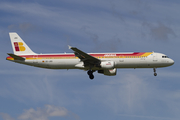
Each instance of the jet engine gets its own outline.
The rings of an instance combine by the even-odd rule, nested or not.
[[[114,69],[115,64],[114,61],[103,61],[105,62],[101,62],[100,66],[102,67],[100,68],[107,69]]]
[[[114,69],[110,69],[98,70],[98,74],[99,73],[109,76],[115,76],[117,72],[117,69],[115,67]]]

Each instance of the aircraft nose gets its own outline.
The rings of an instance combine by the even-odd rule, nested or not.
[[[170,59],[169,62],[172,66],[174,64],[174,60]]]

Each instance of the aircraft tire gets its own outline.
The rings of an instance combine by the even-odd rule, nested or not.
[[[91,80],[94,79],[93,71],[91,70],[90,70],[86,73],[90,76],[89,77]]]
[[[157,73],[154,73],[154,76],[157,76]]]
[[[92,71],[90,70],[86,73],[89,75],[93,74],[92,73]]]
[[[89,76],[89,77],[91,80],[94,79],[94,75],[92,74],[90,75]]]

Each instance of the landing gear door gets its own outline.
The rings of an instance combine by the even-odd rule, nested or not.
[[[155,52],[153,55],[153,62],[157,62],[158,61],[157,56],[157,54]]]

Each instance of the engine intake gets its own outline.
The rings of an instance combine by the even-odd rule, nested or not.
[[[115,76],[117,72],[117,69],[115,67],[114,69],[110,69],[98,70],[98,73],[103,74],[109,76]]]

